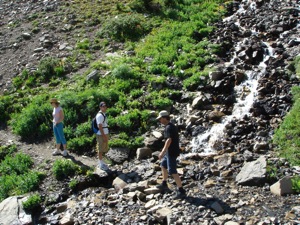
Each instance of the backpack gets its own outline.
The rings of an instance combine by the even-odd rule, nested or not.
[[[96,117],[94,117],[91,122],[92,132],[96,134],[97,134],[97,133],[99,130],[96,119]],[[106,117],[102,112],[98,112],[102,114],[104,118],[103,122],[104,124],[104,122],[106,118]]]

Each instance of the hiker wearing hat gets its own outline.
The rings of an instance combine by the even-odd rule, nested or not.
[[[97,114],[96,116],[96,120],[99,130],[96,134],[97,144],[98,157],[99,161],[99,165],[100,169],[104,170],[108,170],[108,167],[103,160],[103,154],[107,153],[108,151],[108,147],[109,133],[108,124],[107,120],[106,115],[107,106],[105,102],[100,102],[99,106],[100,110]]]
[[[164,110],[160,112],[158,117],[156,118],[161,124],[165,125],[164,136],[165,140],[166,140],[163,148],[159,155],[159,160],[161,160],[161,168],[162,172],[163,180],[161,184],[156,186],[164,192],[169,192],[170,190],[167,184],[168,173],[171,174],[175,181],[178,189],[174,198],[183,198],[187,195],[184,189],[183,189],[181,180],[177,172],[177,158],[180,154],[179,141],[178,129],[170,120],[170,116],[168,112]]]
[[[51,105],[54,107],[52,115],[53,115],[53,130],[56,141],[56,149],[53,153],[53,155],[60,155],[61,153],[60,148],[62,144],[64,149],[62,153],[63,156],[67,156],[68,155],[67,148],[67,143],[64,134],[63,129],[63,125],[64,115],[62,107],[61,108],[60,103],[56,98],[52,98],[50,101]]]

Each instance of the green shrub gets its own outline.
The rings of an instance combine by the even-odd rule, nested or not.
[[[296,56],[292,62],[290,64],[289,68],[293,74],[296,73],[297,77],[300,77],[300,56],[298,56],[300,55]]]
[[[125,80],[135,78],[135,74],[134,73],[129,66],[125,64],[122,64],[118,66],[112,70],[112,76],[118,79],[123,79]]]
[[[298,176],[294,176],[292,179],[292,188],[296,193],[300,193],[300,177]]]
[[[38,194],[34,194],[30,195],[26,201],[22,202],[22,203],[24,210],[29,211],[33,211],[40,207],[41,207],[41,203],[42,201],[41,196]]]
[[[76,44],[76,48],[86,50],[88,50],[90,46],[90,41],[87,39],[83,39],[83,40],[79,42]]]
[[[126,148],[130,148],[131,146],[130,141],[124,140],[119,138],[115,138],[111,140],[110,139],[109,146],[111,148],[119,147]]]
[[[157,87],[161,87],[160,86],[162,87],[158,89],[161,89],[164,85],[165,86],[166,81],[166,77],[162,76],[154,76],[150,78],[149,79],[150,83],[152,88],[155,90],[157,90]]]
[[[183,81],[183,84],[184,88],[190,91],[195,91],[201,84],[201,86],[205,86],[207,81],[206,77],[208,76],[209,72],[203,71],[205,72],[197,72],[195,73],[191,76]]]
[[[61,62],[58,58],[48,57],[46,57],[41,60],[38,66],[37,73],[36,71],[37,77],[41,78],[41,82],[45,82],[50,81],[51,78],[54,77],[60,77],[64,74],[64,70],[63,66]]]
[[[167,109],[173,105],[172,99],[171,101],[169,98],[160,98],[158,99],[154,99],[152,103],[154,108],[155,109],[159,110],[163,110]]]
[[[117,91],[121,93],[125,94],[130,92],[132,88],[135,88],[139,86],[139,84],[138,80],[131,79],[129,80],[114,79],[114,84],[111,85],[111,89],[112,88]]]
[[[21,153],[19,153],[14,156],[7,155],[1,163],[0,166],[0,174],[4,174],[9,175],[13,174],[20,175],[29,172],[29,171],[33,164],[33,160],[29,157],[31,156]]]
[[[1,201],[10,196],[25,194],[26,193],[37,190],[41,181],[45,176],[44,174],[38,172],[32,171],[30,171],[30,172],[19,175],[13,174],[0,176],[0,201]]]
[[[130,145],[131,149],[137,150],[136,149],[144,146],[144,137],[142,136],[138,136],[134,138],[131,142],[131,147]]]
[[[142,109],[143,107],[143,103],[139,100],[132,100],[134,101],[130,101],[128,104],[128,108],[133,109]]]
[[[110,124],[111,124],[113,128],[114,126],[118,127],[119,132],[127,132],[128,134],[132,134],[134,130],[135,132],[140,126],[140,114],[139,110],[133,109],[135,110],[129,110],[126,114],[120,115],[115,118],[111,118],[110,120]]]
[[[69,183],[69,187],[71,190],[75,190],[78,184],[78,181],[75,179],[71,179],[71,181]]]
[[[0,96],[0,124],[4,124],[9,120],[11,112],[17,111],[15,103],[17,101],[15,97],[16,96],[9,95],[11,96]]]
[[[105,37],[120,41],[131,40],[137,40],[149,29],[144,21],[145,19],[142,15],[134,14],[121,14],[117,16],[116,17],[107,19],[97,34],[101,37]]]
[[[17,151],[17,148],[15,144],[11,144],[13,145],[4,146],[0,146],[0,163],[6,156],[10,156]]]
[[[295,71],[297,76],[300,77],[300,56],[297,56],[294,60],[293,64],[295,69]]]
[[[38,103],[40,102],[33,102],[28,105],[20,114],[13,114],[11,121],[8,122],[12,125],[13,132],[21,136],[22,139],[29,141],[40,139],[44,139],[50,136],[51,132],[52,117],[51,113],[52,111],[48,102]]]
[[[62,180],[68,177],[74,176],[76,173],[80,171],[80,167],[70,160],[64,159],[60,159],[62,160],[57,160],[54,162],[52,170],[55,178],[58,180]]]
[[[87,136],[85,135],[86,136],[82,136],[71,138],[73,139],[68,140],[68,147],[75,153],[81,155],[91,154],[91,150],[95,148],[95,143],[96,143],[94,135]]]
[[[30,168],[32,167],[33,163],[32,159],[29,156],[22,153],[19,153],[14,156],[7,155],[1,163],[0,166],[0,201],[1,201],[9,196],[23,194],[32,191],[37,190],[38,187],[41,180],[45,177],[44,174],[35,171],[31,171]]]
[[[131,90],[129,94],[131,98],[135,99],[143,95],[143,90],[139,89],[135,89]]]

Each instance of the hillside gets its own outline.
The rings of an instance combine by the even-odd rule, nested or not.
[[[34,162],[33,168],[44,173],[45,177],[34,193],[38,193],[42,199],[41,207],[30,213],[6,211],[10,208],[19,208],[26,197],[13,197],[1,203],[0,224],[5,224],[15,220],[15,224],[248,224],[299,224],[299,195],[294,192],[282,195],[274,194],[270,187],[283,177],[300,174],[300,169],[286,160],[278,157],[272,136],[293,106],[292,88],[299,85],[299,81],[291,64],[300,51],[299,32],[299,4],[292,1],[242,1],[232,2],[216,1],[200,3],[200,1],[60,1],[11,1],[1,0],[0,5],[0,119],[0,147],[16,145],[17,151],[29,154]],[[179,171],[188,194],[185,200],[174,200],[171,193],[162,194],[155,187],[162,179],[157,158],[162,142],[158,134],[163,128],[153,119],[161,109],[169,109],[180,131],[181,146],[184,151],[180,158]],[[81,167],[81,172],[61,180],[55,179],[53,169],[56,162],[65,158],[52,156],[53,144],[52,132],[47,121],[51,115],[49,99],[54,96],[60,98],[67,113],[66,130],[71,153],[66,159]],[[97,110],[97,104],[104,99],[111,105],[108,113],[112,134],[110,155],[111,173],[106,173],[96,168],[95,140],[90,132],[90,119]],[[137,159],[136,150],[143,147],[151,150],[151,154],[144,158]],[[58,63],[50,73],[42,72],[42,67],[51,62]],[[175,191],[175,184],[170,177],[170,188]],[[244,107],[253,96],[249,109]],[[236,107],[247,111],[235,111]]]

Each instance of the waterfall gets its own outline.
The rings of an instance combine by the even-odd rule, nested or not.
[[[270,45],[266,42],[262,42],[264,50],[264,56],[262,62],[257,66],[253,66],[252,70],[245,70],[246,80],[238,85],[236,85],[234,89],[234,93],[236,97],[236,102],[233,107],[232,114],[223,117],[221,122],[213,124],[211,128],[200,134],[191,141],[192,154],[202,155],[206,155],[215,154],[218,149],[222,149],[222,144],[225,136],[224,131],[227,124],[234,120],[240,120],[246,116],[250,116],[250,110],[257,95],[258,80],[266,71],[266,63],[269,58],[273,57],[273,51]],[[230,17],[223,19],[226,21],[233,19],[235,20],[235,24],[242,30],[246,30],[241,27],[237,19],[236,14],[242,14],[245,10],[243,6],[243,3],[249,4],[248,10],[255,10],[256,6],[255,3],[249,0],[242,2],[242,6],[240,8],[235,14]],[[245,38],[236,44],[235,51],[239,50],[243,43],[246,43],[248,39]],[[235,53],[231,60],[226,64],[233,65],[236,57],[237,57]],[[252,36],[257,36],[257,31],[252,31]]]
[[[223,117],[221,122],[213,124],[211,128],[200,134],[192,140],[191,144],[193,153],[201,153],[201,155],[205,155],[212,154],[216,152],[215,145],[221,143],[224,137],[224,132],[226,125],[234,119],[237,120],[241,119],[247,115],[250,115],[250,110],[257,94],[258,81],[260,77],[264,74],[266,70],[266,66],[265,62],[270,58],[268,57],[273,57],[273,53],[272,49],[269,44],[264,42],[265,47],[266,45],[264,59],[257,67],[257,71],[249,70],[245,71],[247,78],[245,81],[235,87],[234,90],[236,97],[236,102],[234,105],[231,115],[225,116]],[[217,147],[222,147],[221,145]]]

